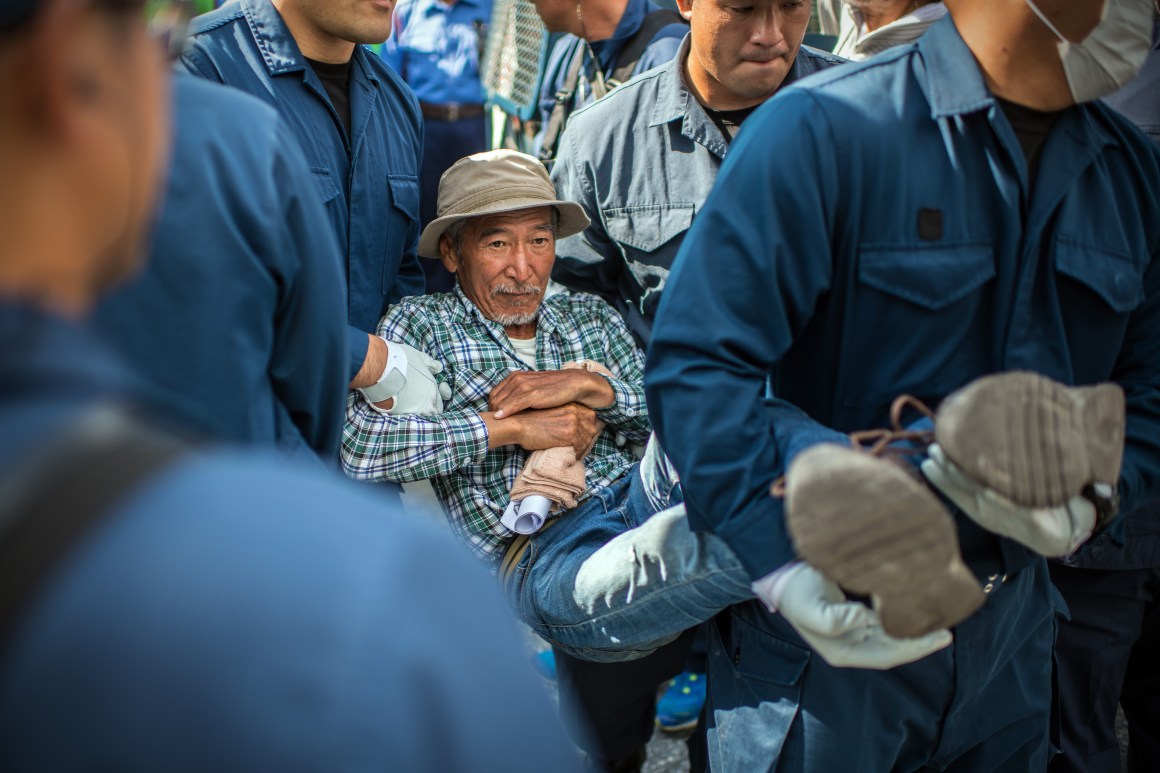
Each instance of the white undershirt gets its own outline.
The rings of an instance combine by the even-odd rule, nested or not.
[[[533,370],[537,370],[536,351],[536,338],[525,339],[511,338],[509,335],[509,341],[518,357]]]

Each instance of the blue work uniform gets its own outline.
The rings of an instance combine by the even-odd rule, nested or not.
[[[384,44],[382,57],[412,89],[420,104],[424,119],[423,157],[420,174],[420,217],[423,227],[436,218],[438,185],[442,174],[459,159],[488,149],[484,102],[485,96],[480,74],[482,50],[492,10],[492,0],[454,0],[450,4],[437,0],[403,0],[393,9],[393,34]],[[447,292],[455,286],[455,278],[436,260],[422,261],[429,292]]]
[[[649,14],[661,9],[648,0],[628,0],[623,14],[610,38],[587,44],[596,60],[589,56],[585,57],[574,101],[574,110],[596,100],[591,85],[597,74],[597,65],[605,77],[611,77],[617,59],[627,44],[641,28]],[[569,64],[585,41],[576,36],[566,33],[555,42],[548,56],[541,87],[540,100],[541,132],[535,145],[538,151],[543,133],[556,102],[556,96],[565,86]],[[636,75],[671,60],[675,55],[683,38],[688,32],[688,25],[681,22],[663,26],[650,40],[632,72]]]
[[[1023,368],[1072,384],[1118,381],[1127,393],[1127,438],[1120,489],[1126,511],[1157,491],[1160,453],[1160,152],[1138,129],[1100,103],[1062,110],[1042,146],[1034,187],[1016,133],[987,87],[975,60],[948,16],[917,42],[816,76],[779,93],[747,121],[677,258],[658,311],[646,373],[647,398],[659,437],[681,476],[690,523],[725,538],[755,580],[795,559],[778,501],[767,490],[798,452],[819,441],[845,442],[846,431],[887,426],[891,399],[908,392],[933,405],[950,392],[987,373]],[[996,770],[1009,758],[1034,769],[1046,763],[1054,619],[1044,559],[958,516],[959,539],[969,567],[993,590],[982,610],[956,627],[954,645],[915,663],[884,672],[832,668],[817,658],[784,620],[753,601],[722,617],[710,655],[710,751],[714,770],[826,770],[883,770],[960,765],[964,770]]]
[[[349,136],[327,93],[270,0],[238,0],[195,19],[190,28],[191,39],[182,59],[183,66],[195,75],[239,88],[273,105],[300,143],[319,187],[341,249],[346,257],[350,361],[348,382],[364,363],[368,346],[367,333],[373,331],[389,304],[403,297],[423,293],[425,286],[416,251],[419,233],[419,163],[422,145],[422,126],[418,106],[407,85],[376,55],[359,45],[355,48],[350,75],[351,132]]]
[[[575,770],[575,755],[522,656],[523,645],[496,587],[452,539],[393,510],[384,517],[382,502],[347,481],[261,453],[191,451],[124,494],[34,588],[0,649],[0,768],[11,773],[50,770],[381,770],[386,771]],[[129,381],[94,337],[82,328],[28,307],[2,303],[0,321],[0,477],[65,431],[95,402],[126,398]],[[519,754],[512,751],[511,728],[519,728]]]
[[[143,396],[177,424],[216,440],[270,444],[287,454],[305,453],[336,460],[347,390],[346,292],[342,257],[303,154],[284,123],[270,106],[233,89],[180,74],[174,80],[175,136],[167,189],[149,260],[140,274],[99,302],[92,326],[143,379]]]
[[[620,312],[641,347],[647,346],[661,294],[684,236],[712,188],[730,143],[686,86],[682,70],[691,44],[686,36],[675,58],[613,90],[607,97],[576,112],[569,119],[569,130],[563,134],[552,176],[560,199],[581,203],[593,221],[583,233],[559,240],[553,278],[572,290],[598,294]],[[846,60],[802,45],[780,87]]]
[[[1125,515],[1122,545],[1111,532],[1098,535],[1075,554],[1050,565],[1052,579],[1066,600],[1071,617],[1061,623],[1056,645],[1057,680],[1062,754],[1050,764],[1049,773],[1097,773],[1120,770],[1120,746],[1116,728],[1117,708],[1122,708],[1129,728],[1129,768],[1142,771],[1160,769],[1160,666],[1155,653],[1160,652],[1160,500],[1155,500]],[[1160,18],[1154,22],[1153,47],[1140,73],[1128,85],[1104,100],[1160,144]]]
[[[691,44],[687,34],[673,58],[617,87],[605,97],[574,112],[560,141],[552,175],[559,199],[581,203],[593,221],[585,232],[557,241],[553,278],[573,290],[598,294],[619,311],[640,347],[647,346],[657,305],[674,258],[694,216],[708,196],[730,144],[727,138],[686,86],[682,72]],[[705,673],[706,638],[699,627],[697,637],[688,636],[627,667],[579,661],[556,652],[562,715],[575,736],[581,720],[588,720],[603,756],[612,759],[626,756],[652,734],[656,712],[656,685],[684,670]],[[843,60],[803,46],[799,48],[782,86]],[[700,733],[692,735],[690,757],[703,756]],[[687,662],[684,656],[692,637],[692,651]],[[585,707],[581,717],[572,706]]]

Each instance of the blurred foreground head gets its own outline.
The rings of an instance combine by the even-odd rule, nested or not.
[[[184,33],[173,26],[173,12],[183,4],[139,0],[9,0],[0,11],[0,205],[0,297],[19,300],[70,316],[82,315],[105,287],[131,272],[136,265],[160,189],[168,140],[167,46],[157,38]]]

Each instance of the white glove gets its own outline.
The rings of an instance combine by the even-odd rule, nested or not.
[[[990,532],[1010,538],[1047,557],[1058,557],[1071,554],[1090,537],[1096,522],[1097,512],[1094,503],[1081,496],[1074,497],[1061,507],[1032,509],[1024,507],[974,481],[948,459],[936,443],[928,448],[928,459],[921,464],[921,470],[931,485],[940,491],[979,525]]]
[[[831,666],[884,670],[921,659],[949,645],[953,637],[949,630],[942,629],[920,637],[904,639],[892,637],[885,632],[876,612],[859,602],[849,602],[835,583],[804,562],[795,562],[752,584],[755,594],[767,604],[771,612],[780,612],[814,651]]]
[[[388,341],[388,360],[382,376],[374,387],[360,390],[372,408],[379,412],[394,415],[416,414],[421,415],[439,414],[443,411],[444,401],[450,399],[452,393],[448,384],[438,382],[434,376],[444,370],[441,362],[412,347],[398,342]],[[394,394],[380,394],[373,390],[385,383],[398,384],[401,379],[401,385],[387,391]],[[390,409],[382,409],[374,404],[393,398],[394,402]]]

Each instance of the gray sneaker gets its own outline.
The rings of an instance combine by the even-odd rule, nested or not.
[[[1114,485],[1120,476],[1125,436],[1125,400],[1122,388],[1112,383],[1088,387],[1067,387],[1034,372],[1014,371],[980,378],[948,396],[939,406],[934,436],[948,459],[973,480],[1026,508],[1059,507],[1094,483]]]
[[[954,520],[922,478],[884,457],[890,454],[916,454],[923,444],[937,441],[947,457],[974,480],[1025,507],[1059,507],[1094,483],[1113,483],[1118,479],[1123,451],[1125,412],[1123,392],[1116,384],[1068,388],[1038,374],[1014,371],[981,378],[945,398],[936,415],[907,395],[896,400],[891,412],[893,428],[852,434],[853,448],[823,443],[799,455],[773,493],[785,496],[787,528],[800,556],[848,591],[870,597],[888,634],[908,638],[957,624],[981,606],[986,597],[961,557]],[[927,433],[902,430],[901,412],[911,406],[934,419],[934,431]]]
[[[789,469],[785,485],[787,527],[799,556],[850,593],[869,596],[886,632],[894,637],[915,637],[957,624],[981,606],[986,598],[979,584],[961,558],[955,523],[949,512],[925,484],[896,463],[871,453],[833,444],[819,444],[800,454]]]

